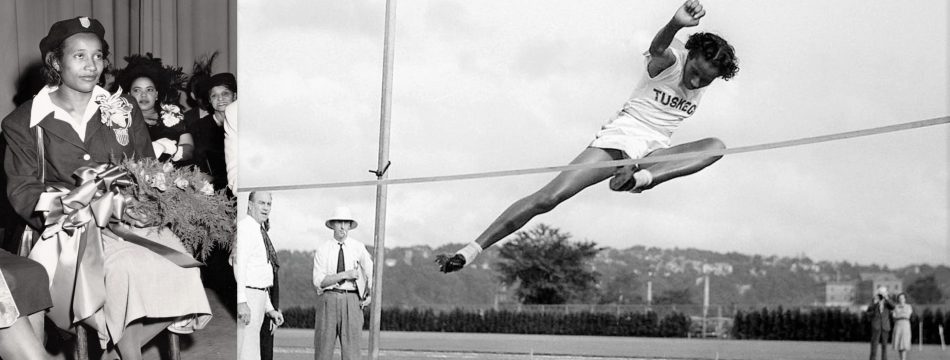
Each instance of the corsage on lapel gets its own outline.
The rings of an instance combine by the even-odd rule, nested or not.
[[[178,106],[173,104],[163,104],[161,107],[161,116],[163,124],[167,127],[172,127],[176,125],[183,120],[183,114]]]
[[[125,146],[129,145],[129,136],[128,129],[131,124],[131,113],[133,108],[130,102],[126,98],[122,97],[122,90],[120,86],[115,93],[108,96],[104,94],[100,94],[95,101],[99,105],[101,116],[101,122],[114,130],[117,140],[120,145]]]

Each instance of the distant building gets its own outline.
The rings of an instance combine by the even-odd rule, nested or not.
[[[795,262],[790,267],[790,272],[796,273],[800,271],[804,272],[817,273],[822,269],[817,264],[803,263]]]
[[[711,274],[719,276],[727,276],[732,274],[733,270],[733,266],[730,264],[722,262],[716,263],[706,263],[702,264],[702,274]]]
[[[736,287],[738,294],[741,296],[745,295],[746,293],[752,289],[752,285],[750,284],[737,284]]]
[[[868,272],[866,273],[861,273],[857,288],[857,294],[855,301],[860,304],[870,303],[877,288],[882,286],[886,288],[889,294],[893,296],[903,292],[903,282],[892,273],[886,272]]]
[[[857,284],[857,281],[829,281],[819,287],[819,299],[823,299],[824,306],[837,307],[849,307],[855,304]]]

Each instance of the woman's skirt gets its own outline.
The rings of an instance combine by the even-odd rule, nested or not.
[[[49,289],[49,279],[47,273],[40,264],[30,259],[12,254],[4,250],[0,250],[0,273],[2,277],[0,284],[0,315],[0,328],[9,327],[17,318],[26,316],[50,308],[52,304]]]
[[[142,247],[125,241],[104,236],[106,283],[107,298],[104,309],[106,324],[113,343],[122,338],[124,328],[133,321],[144,318],[164,318],[177,321],[170,330],[187,333],[204,327],[211,318],[210,306],[203,286],[198,268],[182,268],[163,257]],[[133,229],[134,233],[179,251],[188,253],[179,239],[168,229]]]
[[[911,330],[910,321],[907,319],[898,319],[894,324],[893,341],[893,345],[896,350],[909,350],[911,346]]]

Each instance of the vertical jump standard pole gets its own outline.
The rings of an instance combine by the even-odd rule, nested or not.
[[[388,178],[390,126],[393,60],[395,31],[395,14],[396,0],[386,0],[386,12],[384,44],[380,124],[379,151],[377,170],[373,172],[377,175],[377,180],[384,180]],[[379,183],[377,187],[374,241],[374,259],[373,298],[371,303],[369,348],[370,358],[374,360],[378,360],[379,350],[379,340],[382,294],[382,283],[384,265],[387,193],[388,188],[386,184]]]
[[[704,276],[703,280],[704,282],[704,294],[702,312],[702,323],[701,338],[706,338],[707,319],[709,304],[709,278],[708,274]]]

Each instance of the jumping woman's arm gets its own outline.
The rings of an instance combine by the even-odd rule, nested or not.
[[[651,77],[655,76],[673,64],[675,61],[674,55],[669,51],[669,47],[676,33],[684,27],[691,27],[699,24],[699,19],[705,16],[705,11],[698,0],[688,0],[676,11],[674,15],[666,25],[658,31],[651,43],[649,53],[651,57],[648,67],[648,72]]]

